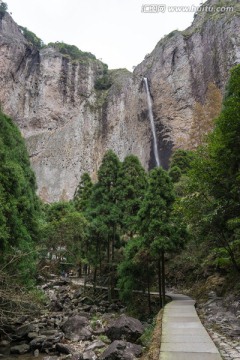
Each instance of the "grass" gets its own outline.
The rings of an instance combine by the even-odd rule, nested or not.
[[[145,347],[146,347],[144,352],[140,360],[159,360],[160,348],[161,342],[162,324],[163,308],[154,319],[153,323],[148,327],[146,329],[144,333],[141,337],[140,340]]]

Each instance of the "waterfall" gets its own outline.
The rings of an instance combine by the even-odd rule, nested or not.
[[[158,148],[156,131],[153,114],[152,107],[152,101],[149,89],[148,83],[148,79],[144,77],[144,81],[146,89],[147,94],[148,110],[150,120],[151,128],[153,136],[154,146],[154,154],[157,167],[161,166],[160,165],[160,162]]]

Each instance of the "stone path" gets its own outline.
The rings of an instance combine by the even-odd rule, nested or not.
[[[162,332],[160,354],[159,360],[222,360],[222,359],[215,345],[200,321],[195,309],[195,301],[186,296],[178,294],[166,294],[172,298],[172,302],[166,305],[164,309],[162,324]]]

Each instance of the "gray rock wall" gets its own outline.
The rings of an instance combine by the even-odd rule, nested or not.
[[[240,62],[240,40],[239,36],[240,24],[239,12],[231,13],[226,12],[213,14],[201,13],[195,18],[192,26],[183,32],[173,32],[160,41],[150,55],[135,69],[133,74],[123,69],[110,71],[113,83],[109,90],[95,90],[94,83],[103,71],[103,65],[100,61],[92,59],[76,62],[61,54],[55,48],[45,48],[39,51],[28,44],[17,25],[7,13],[0,21],[0,101],[3,111],[10,115],[19,126],[27,144],[33,168],[37,176],[38,192],[45,202],[72,198],[82,173],[88,171],[95,180],[99,165],[106,150],[112,148],[122,161],[127,154],[133,153],[138,156],[146,169],[153,166],[152,137],[147,112],[147,105],[145,89],[142,80],[143,76],[148,76],[152,98],[162,165],[167,166],[172,147],[188,147],[189,135],[193,118],[193,109],[196,101],[203,103],[208,85],[211,81],[223,92],[232,66]]]

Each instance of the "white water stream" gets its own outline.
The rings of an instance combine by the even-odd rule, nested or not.
[[[160,162],[158,148],[156,131],[153,114],[152,107],[152,101],[149,89],[148,83],[148,79],[144,77],[144,81],[146,89],[147,94],[148,110],[150,120],[151,128],[153,136],[154,146],[153,151],[154,149],[154,155],[156,163],[157,168],[158,167],[160,166]]]

